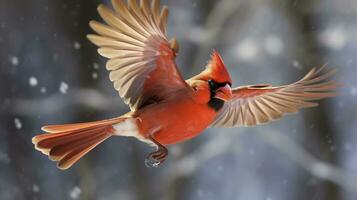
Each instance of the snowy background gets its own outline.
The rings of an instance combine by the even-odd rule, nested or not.
[[[39,133],[41,125],[89,121],[113,117],[129,111],[113,89],[104,66],[105,60],[97,55],[95,46],[88,42],[85,35],[92,32],[87,25],[90,19],[100,19],[96,11],[99,0],[59,0],[55,1],[41,0],[0,0],[0,200],[42,199],[61,200],[65,199],[102,200],[120,199],[127,200],[146,200],[151,199],[166,200],[287,200],[357,200],[357,194],[357,49],[357,0],[349,0],[169,0],[163,1],[171,10],[169,21],[169,36],[179,39],[181,50],[177,60],[183,74],[187,78],[201,71],[214,47],[220,51],[231,74],[235,85],[262,83],[284,84],[297,80],[311,68],[327,63],[330,68],[337,68],[339,72],[336,78],[345,85],[339,97],[323,101],[320,107],[302,111],[297,115],[291,115],[277,122],[253,128],[223,129],[209,129],[202,135],[190,141],[170,147],[170,157],[160,169],[147,169],[144,164],[144,157],[153,149],[131,138],[113,138],[99,146],[72,168],[64,172],[57,169],[54,163],[32,148],[31,138]]]

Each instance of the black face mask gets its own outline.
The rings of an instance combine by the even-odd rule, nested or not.
[[[215,92],[216,91],[220,88],[226,86],[228,84],[230,87],[231,85],[232,84],[228,82],[220,83],[219,83],[213,80],[208,80],[208,83],[211,91]]]
[[[220,99],[215,98],[216,91],[220,88],[226,86],[227,84],[231,86],[231,83],[227,82],[223,83],[219,83],[212,80],[208,80],[209,88],[210,88],[211,98],[209,102],[208,103],[209,107],[213,108],[214,110],[218,112],[224,105],[224,101]]]

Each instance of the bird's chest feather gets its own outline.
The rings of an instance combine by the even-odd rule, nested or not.
[[[148,136],[152,131],[150,130],[159,130],[154,134],[154,138],[162,144],[173,144],[195,137],[211,124],[215,117],[217,112],[206,104],[200,104],[188,99],[178,99],[175,101],[162,103],[154,105],[142,110],[137,117],[140,118],[139,127],[141,134]]]

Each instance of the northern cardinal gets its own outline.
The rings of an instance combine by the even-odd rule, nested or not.
[[[99,47],[99,54],[109,59],[106,66],[110,73],[110,80],[114,83],[114,87],[126,104],[130,107],[131,111],[119,117],[107,120],[93,122],[73,124],[43,126],[42,130],[47,133],[33,137],[32,141],[36,149],[47,155],[52,160],[58,162],[58,168],[66,170],[87,153],[102,142],[112,136],[131,136],[151,145],[157,146],[157,150],[149,154],[145,160],[147,166],[155,167],[164,162],[168,154],[166,146],[190,139],[198,135],[209,127],[228,127],[253,126],[281,118],[284,114],[297,112],[300,108],[318,106],[312,101],[336,95],[333,91],[338,88],[335,81],[326,81],[336,72],[333,70],[323,73],[322,68],[312,70],[302,79],[292,84],[276,87],[266,84],[245,86],[231,89],[232,80],[219,53],[214,51],[204,71],[190,79],[184,81],[174,61],[178,52],[178,42],[174,39],[168,40],[166,34],[166,26],[168,14],[168,9],[165,5],[161,10],[159,0],[152,0],[150,7],[148,0],[141,0],[140,5],[134,0],[129,0],[127,5],[120,0],[112,0],[114,11],[103,5],[98,6],[98,12],[107,25],[94,21],[90,21],[90,26],[98,35],[87,35],[88,39]]]

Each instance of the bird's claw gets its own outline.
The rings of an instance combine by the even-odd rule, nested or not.
[[[146,167],[152,168],[156,168],[159,167],[160,163],[161,165],[160,161],[155,160],[151,158],[147,158],[146,157],[145,162]]]
[[[147,156],[145,160],[145,164],[147,167],[156,168],[158,167],[165,161],[168,154],[168,152],[166,148],[160,148],[156,151],[151,153]]]

